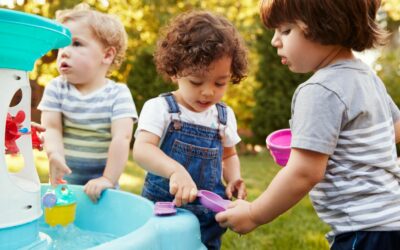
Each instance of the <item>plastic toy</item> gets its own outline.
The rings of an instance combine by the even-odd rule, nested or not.
[[[67,185],[59,185],[54,189],[50,188],[42,198],[42,203],[44,207],[44,212],[45,222],[51,226],[61,225],[62,226],[66,226],[71,223],[75,221],[76,203],[76,197],[74,193],[69,189]]]
[[[201,241],[200,227],[199,222],[195,215],[185,209],[176,209],[176,214],[169,216],[155,216],[154,213],[155,204],[149,200],[137,195],[119,190],[107,189],[102,193],[102,197],[97,203],[93,203],[83,191],[84,186],[76,185],[68,185],[69,190],[75,194],[77,200],[76,213],[76,217],[73,226],[86,231],[111,234],[115,238],[107,242],[88,248],[91,250],[118,250],[122,249],[137,250],[147,249],[158,250],[207,250]],[[44,215],[39,220],[39,231],[48,235],[57,242],[57,237],[64,239],[69,239],[73,242],[80,241],[73,235],[68,235],[69,228],[52,227],[45,222]],[[42,196],[49,192],[50,185],[42,184]],[[2,248],[1,233],[0,234],[0,249],[16,249],[7,247]],[[84,249],[79,244],[72,248],[73,249]],[[51,248],[37,248],[40,249],[53,249]],[[22,239],[18,234],[17,239]],[[60,233],[59,229],[66,234]]]
[[[176,214],[177,210],[176,211],[175,204],[172,202],[156,202],[154,208],[154,214],[159,216],[170,215]]]
[[[20,138],[21,135],[26,135],[31,134],[32,143],[32,147],[35,149],[42,150],[42,145],[41,141],[38,136],[36,129],[33,127],[31,127],[31,131],[27,128],[22,125],[25,119],[25,112],[21,110],[13,117],[9,112],[6,119],[5,142],[5,150],[6,154],[15,154],[19,152],[19,149],[15,141]]]
[[[197,195],[201,204],[205,207],[211,210],[216,213],[221,212],[226,210],[228,206],[231,202],[230,200],[223,199],[222,197],[215,193],[207,190],[199,190]]]
[[[207,190],[198,190],[197,196],[201,204],[205,207],[211,210],[216,213],[221,212],[227,209],[228,205],[232,202],[229,200],[223,199],[222,197],[215,193]],[[156,202],[155,205],[154,210],[154,214],[160,216],[168,215],[172,215],[176,213],[177,210],[176,210],[174,202]]]
[[[21,12],[4,9],[0,9],[0,137],[0,249],[34,249],[33,246],[38,247],[42,244],[47,244],[47,240],[39,233],[38,221],[42,214],[40,198],[41,184],[34,164],[32,147],[40,147],[37,140],[33,143],[31,138],[36,136],[35,130],[31,128],[31,90],[28,73],[34,66],[36,60],[46,54],[50,50],[66,46],[71,42],[70,31],[60,24],[45,18]],[[4,153],[19,153],[23,161],[23,167],[17,172],[9,172]],[[17,92],[21,92],[21,99],[13,106],[9,105]]]
[[[291,143],[291,139],[292,135],[290,129],[282,129],[274,132],[269,135],[266,139],[266,144],[274,160],[278,165],[282,166],[286,166],[287,163],[290,156],[291,149],[290,145]]]

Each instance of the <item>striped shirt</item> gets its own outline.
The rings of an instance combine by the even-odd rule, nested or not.
[[[339,62],[318,71],[308,80],[297,88],[292,101],[292,114],[291,127],[293,135],[291,147],[311,150],[329,155],[328,164],[324,179],[314,187],[310,194],[315,209],[321,219],[331,226],[332,230],[328,235],[328,240],[332,241],[334,236],[345,232],[365,230],[370,231],[383,231],[400,230],[400,169],[396,162],[397,158],[395,142],[394,124],[400,117],[400,112],[388,94],[382,82],[369,67],[359,60],[348,60]]]
[[[64,150],[67,163],[75,175],[81,175],[102,174],[105,167],[108,154],[108,149],[112,138],[111,131],[111,125],[112,121],[123,118],[132,118],[135,122],[138,116],[136,110],[130,91],[126,85],[109,80],[105,86],[87,95],[82,95],[73,85],[68,83],[61,77],[57,77],[50,82],[46,87],[41,101],[37,109],[43,111],[53,111],[62,113]]]

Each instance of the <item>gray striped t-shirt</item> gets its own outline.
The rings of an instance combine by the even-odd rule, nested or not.
[[[128,87],[124,84],[120,84],[108,79],[107,85],[87,95],[82,95],[74,86],[70,84],[61,77],[57,77],[50,82],[46,87],[38,109],[44,111],[62,112],[64,150],[67,164],[73,172],[71,176],[72,180],[76,180],[75,184],[84,184],[89,180],[102,174],[104,170],[108,154],[108,150],[111,140],[111,124],[113,120],[124,118],[132,118],[135,122],[138,117],[132,96]]]
[[[329,66],[318,71],[308,80],[297,88],[292,101],[292,112],[291,127],[293,135],[291,147],[310,150],[330,155],[324,179],[314,187],[310,194],[315,209],[321,219],[331,226],[332,230],[328,235],[328,240],[332,240],[334,236],[345,232],[361,230],[381,231],[400,230],[400,169],[396,162],[397,157],[395,143],[394,124],[400,117],[400,112],[388,94],[382,82],[369,67],[359,60],[344,60]]]

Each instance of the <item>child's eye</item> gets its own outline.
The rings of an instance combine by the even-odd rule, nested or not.
[[[82,45],[79,41],[73,41],[72,45],[75,47],[78,47]]]
[[[284,35],[288,35],[291,31],[291,29],[286,29],[282,31],[283,36]]]
[[[226,82],[217,82],[214,84],[218,87],[222,87],[226,85]]]
[[[190,80],[190,83],[193,85],[198,86],[202,85],[202,82],[198,82],[196,81]]]

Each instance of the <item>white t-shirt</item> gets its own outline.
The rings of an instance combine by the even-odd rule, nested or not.
[[[161,138],[160,143],[161,144],[167,129],[172,119],[172,115],[169,111],[168,104],[164,97],[157,97],[149,100],[145,103],[141,111],[135,136],[136,137],[139,131],[144,130],[153,133]],[[215,104],[208,109],[202,112],[194,112],[177,103],[181,112],[179,116],[180,120],[183,122],[200,125],[217,129],[219,125],[218,118],[218,112]],[[223,141],[223,147],[231,147],[237,144],[241,140],[237,132],[237,125],[235,115],[233,111],[230,107],[227,107],[227,122],[225,130],[225,137]]]

